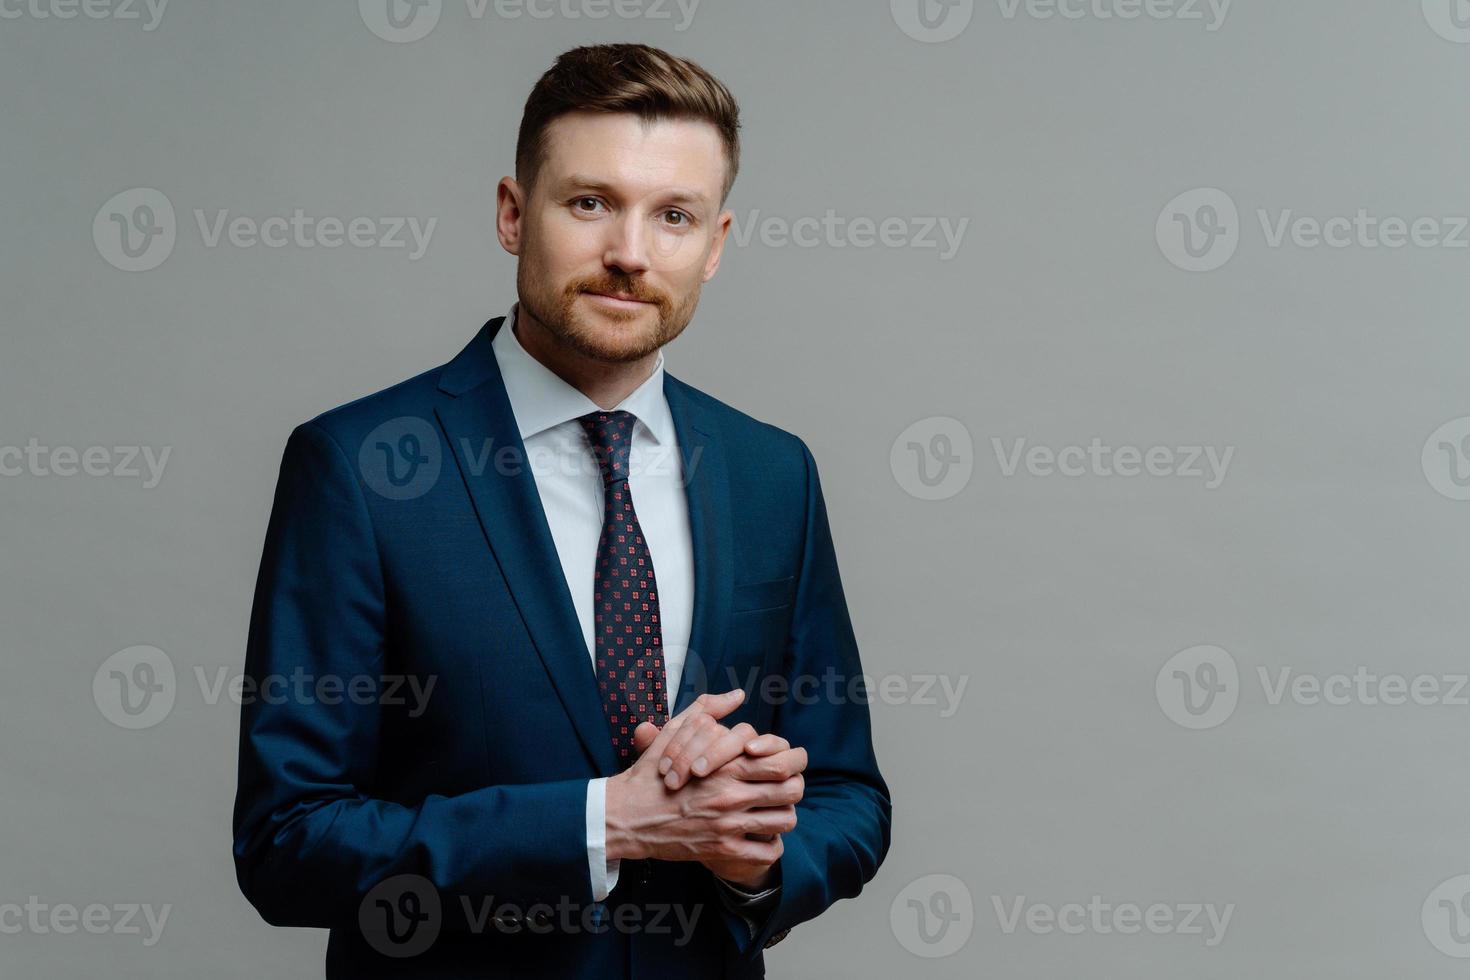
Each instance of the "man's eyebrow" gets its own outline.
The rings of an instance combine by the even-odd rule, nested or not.
[[[559,183],[567,190],[575,189],[611,193],[615,190],[610,184],[587,175],[571,174]],[[705,194],[682,188],[673,188],[664,196],[670,201],[695,204],[709,204],[709,199]]]

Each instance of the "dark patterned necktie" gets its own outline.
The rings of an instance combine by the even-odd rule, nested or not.
[[[629,460],[635,417],[627,411],[594,412],[579,418],[601,468],[605,498],[604,519],[594,576],[594,624],[596,673],[621,770],[636,761],[632,732],[645,719],[660,725],[666,722],[665,677],[658,598],[653,563],[635,511],[629,487]]]

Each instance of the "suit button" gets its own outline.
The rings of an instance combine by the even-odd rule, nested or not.
[[[641,884],[646,884],[653,878],[653,866],[651,860],[644,860],[641,865],[639,876],[639,880]]]

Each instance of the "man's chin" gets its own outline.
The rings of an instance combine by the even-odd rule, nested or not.
[[[647,326],[630,324],[625,320],[608,321],[600,318],[581,318],[576,327],[574,342],[580,353],[595,360],[611,363],[624,363],[638,360],[658,350],[654,329]]]

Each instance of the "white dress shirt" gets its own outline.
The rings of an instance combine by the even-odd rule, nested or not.
[[[593,591],[597,551],[604,522],[605,494],[600,468],[577,418],[603,409],[528,353],[514,331],[517,303],[491,343],[494,351],[586,643],[591,671],[595,671]],[[614,408],[636,416],[629,461],[629,487],[654,568],[658,587],[662,646],[670,711],[679,686],[690,634],[694,588],[692,548],[681,460],[671,413],[664,394],[664,358],[661,350],[651,376]],[[590,780],[586,804],[587,849],[594,901],[603,901],[617,883],[619,862],[606,860],[605,778]]]

